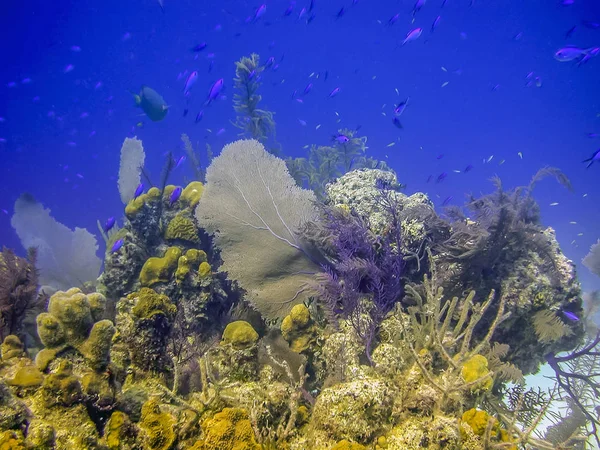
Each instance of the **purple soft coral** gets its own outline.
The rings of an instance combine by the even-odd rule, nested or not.
[[[352,213],[340,209],[322,208],[320,236],[327,236],[325,252],[328,256],[328,263],[324,265],[324,272],[317,287],[321,301],[328,310],[334,320],[338,317],[349,319],[357,333],[364,342],[367,359],[371,362],[371,349],[377,331],[382,321],[400,299],[403,293],[402,277],[405,265],[403,256],[400,252],[401,245],[401,233],[397,207],[390,190],[380,189],[377,199],[380,208],[390,216],[390,225],[388,231],[381,236],[374,234],[363,219]]]

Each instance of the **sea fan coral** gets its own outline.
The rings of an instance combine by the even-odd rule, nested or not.
[[[592,245],[589,252],[583,260],[583,264],[593,273],[600,276],[600,239],[596,244]]]
[[[302,302],[306,297],[310,274],[318,271],[318,267],[311,259],[309,254],[303,247],[295,231],[303,222],[314,217],[316,213],[313,205],[315,198],[312,192],[298,188],[286,169],[284,161],[268,153],[260,143],[254,140],[241,140],[225,146],[219,157],[215,158],[207,171],[207,186],[196,210],[196,217],[200,226],[216,237],[216,245],[222,250],[223,269],[247,291],[252,302],[263,315],[270,319],[283,318],[294,305]]]

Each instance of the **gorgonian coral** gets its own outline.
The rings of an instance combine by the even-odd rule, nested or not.
[[[26,314],[44,303],[44,298],[38,295],[38,273],[35,266],[37,252],[35,248],[29,248],[27,259],[17,257],[12,250],[4,248],[0,255],[0,341],[9,334],[18,334],[21,330]]]
[[[377,199],[380,206],[388,212],[391,219],[389,228],[381,237],[370,230],[365,220],[352,211],[322,206],[320,220],[307,225],[303,231],[305,238],[314,243],[322,250],[325,261],[323,265],[324,271],[318,278],[315,288],[319,295],[320,302],[329,313],[330,319],[335,322],[338,318],[349,319],[359,337],[364,341],[366,358],[371,362],[371,352],[376,334],[382,321],[400,299],[403,293],[404,258],[401,252],[401,232],[397,206],[386,187],[381,185]]]

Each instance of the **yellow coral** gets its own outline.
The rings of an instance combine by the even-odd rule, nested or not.
[[[106,443],[109,449],[114,450],[120,450],[122,447],[122,442],[129,428],[131,428],[131,423],[128,417],[124,412],[116,411],[112,413],[105,427],[104,432]]]
[[[229,344],[238,349],[242,349],[250,347],[258,341],[258,334],[248,322],[244,321],[235,321],[228,324],[225,329],[222,336],[222,344]]]
[[[18,337],[14,335],[9,335],[5,337],[3,342],[0,346],[0,355],[2,361],[6,361],[12,358],[17,357],[25,356],[24,346]]]
[[[190,264],[195,265],[205,261],[207,261],[207,254],[202,250],[193,249],[189,249],[185,254],[186,257],[190,263]]]
[[[212,272],[212,269],[209,263],[205,261],[204,261],[200,263],[198,271],[200,278],[204,278],[210,276]]]
[[[125,212],[126,216],[130,219],[134,218],[137,213],[141,210],[146,203],[151,202],[157,200],[160,196],[160,191],[157,187],[153,187],[146,193],[139,196],[132,200],[127,204],[125,208]]]
[[[44,380],[44,376],[35,366],[27,365],[19,368],[11,379],[7,379],[6,381],[8,385],[24,388],[35,387],[40,386]]]
[[[355,443],[344,439],[344,440],[340,441],[334,445],[331,449],[332,450],[366,450],[366,447],[360,444]]]
[[[146,319],[158,314],[164,314],[167,316],[173,316],[177,312],[177,308],[170,300],[168,296],[161,294],[159,294],[150,288],[142,288],[137,292],[133,293],[128,296],[128,298],[137,298],[137,301],[132,310],[133,315],[141,319]]]
[[[139,423],[140,428],[145,432],[145,444],[144,448],[151,450],[167,450],[173,447],[176,437],[174,429],[176,422],[170,414],[162,412],[157,399],[150,399],[142,406],[141,419]]]
[[[165,232],[165,239],[170,240],[181,240],[193,243],[199,243],[198,231],[193,220],[184,214],[177,214],[169,223]]]
[[[181,200],[186,203],[190,207],[195,207],[198,203],[202,195],[204,190],[204,184],[198,181],[193,181],[186,186],[183,190],[181,196]]]
[[[151,286],[159,282],[168,282],[170,279],[177,266],[179,258],[182,254],[181,248],[176,247],[169,247],[162,258],[154,257],[149,258],[144,264],[140,273],[140,282],[142,286]]]
[[[21,433],[13,430],[8,430],[0,433],[0,450],[26,450],[27,447],[24,444],[23,438]]]
[[[483,355],[475,355],[465,362],[461,371],[463,379],[468,383],[472,383],[484,377],[490,373],[488,369],[488,361]],[[493,380],[491,376],[488,377],[472,386],[471,387],[472,392],[482,390],[486,391],[492,388],[493,384]]]
[[[464,412],[462,416],[460,429],[463,439],[466,439],[469,433],[465,431],[467,425],[474,435],[482,437],[485,433],[488,426],[491,426],[490,433],[490,438],[495,441],[510,443],[512,439],[509,433],[504,429],[500,428],[500,422],[495,417],[491,416],[485,411],[473,408]],[[515,450],[518,448],[513,446],[502,447],[508,450]]]
[[[178,283],[179,283],[185,280],[191,269],[190,267],[190,263],[187,257],[184,255],[185,256],[181,256],[178,260],[178,265],[175,274],[176,279]]]
[[[262,446],[256,442],[254,432],[247,413],[244,409],[238,408],[225,408],[211,419],[207,419],[202,426],[205,436],[204,440],[198,442],[192,447],[196,450],[261,450]]]
[[[479,436],[483,436],[488,425],[489,417],[490,417],[488,413],[484,411],[473,408],[464,412],[462,416],[462,422],[470,426],[474,434]]]
[[[284,318],[281,325],[281,330],[283,338],[290,344],[290,347],[294,352],[299,353],[308,349],[315,339],[315,328],[311,320],[308,308],[302,304],[298,304],[293,307],[289,315]]]

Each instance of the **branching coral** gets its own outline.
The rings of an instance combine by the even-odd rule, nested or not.
[[[583,415],[590,429],[590,436],[594,436],[596,442],[600,447],[600,420],[598,416],[598,406],[597,401],[600,396],[600,331],[595,338],[588,341],[585,345],[566,355],[559,355],[552,353],[546,354],[546,360],[555,373],[555,379],[561,393],[569,399],[573,410]]]
[[[459,208],[449,208],[447,212],[452,220],[453,232],[450,238],[445,242],[444,249],[456,260],[462,262],[467,270],[463,275],[475,287],[489,279],[492,273],[497,278],[510,266],[507,262],[511,262],[523,255],[525,249],[534,246],[538,252],[546,257],[549,264],[554,264],[552,253],[547,241],[542,234],[543,230],[540,226],[539,207],[531,195],[536,184],[544,177],[552,176],[567,188],[571,189],[570,181],[556,168],[544,168],[537,172],[528,185],[515,188],[511,191],[504,191],[500,178],[495,176],[492,180],[497,190],[491,194],[477,198],[472,197],[465,206],[472,215],[468,219]],[[495,289],[500,286],[490,286]]]
[[[38,275],[35,265],[37,252],[35,248],[29,248],[27,259],[17,257],[12,250],[4,248],[0,255],[0,342],[9,334],[19,334],[22,330],[23,322],[28,312],[42,306],[45,301],[44,296],[38,296]]]

